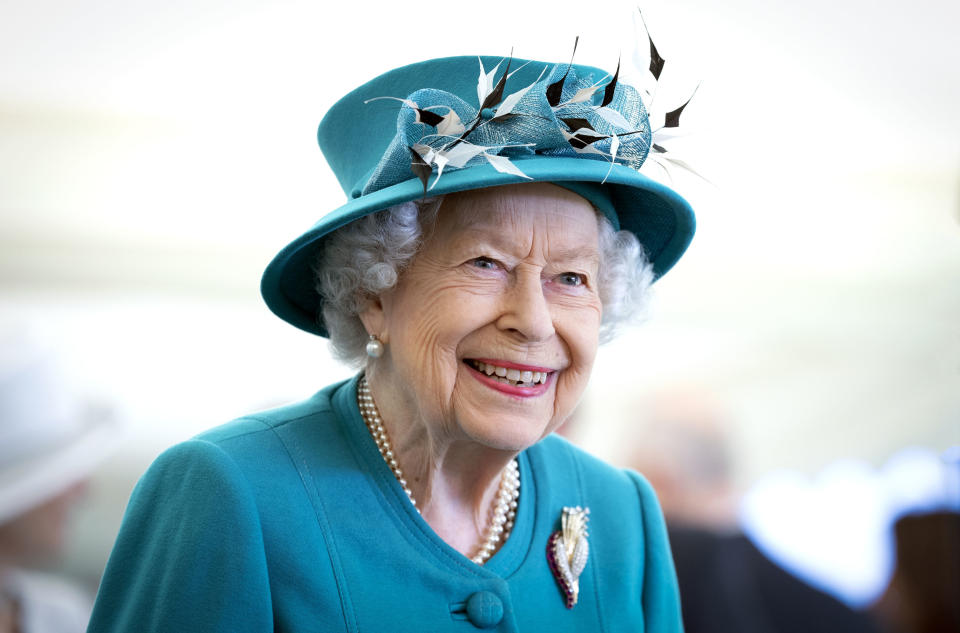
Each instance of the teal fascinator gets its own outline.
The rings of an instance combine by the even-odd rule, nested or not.
[[[326,235],[363,216],[418,198],[522,182],[550,182],[570,189],[591,201],[619,229],[634,232],[660,278],[675,264],[692,240],[695,224],[692,207],[674,191],[637,171],[651,153],[665,151],[653,142],[649,115],[637,90],[618,81],[619,69],[612,75],[592,66],[487,57],[452,57],[425,61],[386,72],[347,94],[330,108],[319,125],[318,142],[349,201],[321,218],[314,226],[284,248],[267,267],[261,282],[262,295],[274,314],[303,330],[326,337],[327,333],[320,316],[322,300],[314,288],[315,264]],[[682,107],[667,115],[666,126],[675,125]]]

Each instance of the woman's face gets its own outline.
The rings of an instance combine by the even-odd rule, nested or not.
[[[577,404],[588,381],[597,348],[602,309],[596,282],[599,263],[597,215],[590,204],[580,196],[554,185],[535,183],[484,189],[446,196],[434,226],[425,228],[425,244],[391,290],[363,316],[369,330],[379,334],[387,349],[371,372],[390,397],[383,415],[420,420],[454,440],[467,440],[503,450],[521,450],[535,443],[562,423]]]

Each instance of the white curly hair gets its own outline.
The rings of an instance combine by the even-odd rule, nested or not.
[[[352,366],[361,367],[366,361],[365,347],[369,337],[358,315],[368,306],[369,301],[395,285],[399,276],[415,256],[423,242],[425,227],[431,227],[444,198],[438,197],[403,203],[359,219],[333,232],[325,239],[315,265],[315,287],[323,301],[322,315],[334,356]],[[605,342],[613,338],[621,325],[643,320],[646,316],[654,274],[653,269],[635,235],[628,231],[616,231],[608,219],[598,211],[600,264],[598,289],[603,308],[600,341]]]

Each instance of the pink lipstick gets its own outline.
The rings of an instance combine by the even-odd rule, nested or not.
[[[504,361],[494,361],[487,359],[470,359],[464,363],[476,379],[490,388],[505,394],[522,398],[536,397],[546,392],[550,387],[556,374],[555,370],[538,366],[526,365]],[[490,373],[493,367],[497,368],[495,373]],[[507,369],[507,375],[503,374]]]

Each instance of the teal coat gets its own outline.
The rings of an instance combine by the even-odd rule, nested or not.
[[[504,631],[675,633],[682,631],[677,586],[663,520],[651,486],[636,473],[614,469],[556,437],[547,438],[519,455],[521,492],[515,525],[507,542],[483,567],[475,564],[442,541],[413,508],[369,436],[356,405],[355,379],[326,388],[305,402],[236,420],[174,447],[158,458],[135,489],[97,597],[89,632],[378,632],[467,632],[481,628]],[[579,603],[568,611],[546,560],[547,539],[558,527],[563,506],[589,506],[590,557],[581,578]]]

